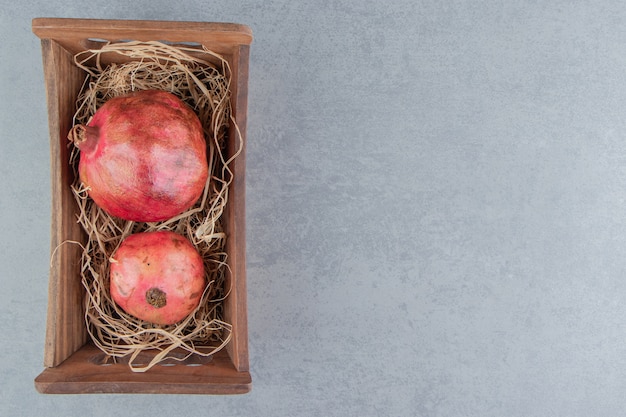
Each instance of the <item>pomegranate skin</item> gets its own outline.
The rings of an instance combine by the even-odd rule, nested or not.
[[[110,294],[115,303],[129,314],[144,321],[161,325],[169,325],[179,322],[189,315],[199,305],[205,285],[203,260],[198,252],[185,237],[170,231],[159,231],[132,234],[123,241],[110,260]]]
[[[143,90],[110,99],[99,108],[87,126],[76,125],[70,133],[70,138],[80,150],[79,171],[80,180],[88,187],[88,193],[95,203],[109,214],[127,220],[146,222],[162,221],[175,216],[192,207],[202,194],[208,175],[207,150],[202,127],[198,117],[185,103],[171,93],[155,90]]]

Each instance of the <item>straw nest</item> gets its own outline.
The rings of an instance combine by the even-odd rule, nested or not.
[[[228,295],[226,275],[228,268],[225,246],[226,238],[222,225],[222,215],[228,200],[228,189],[233,177],[228,165],[237,154],[226,157],[226,140],[237,140],[241,151],[241,137],[227,138],[229,125],[238,128],[230,110],[230,69],[226,60],[205,48],[190,48],[157,42],[122,42],[105,44],[102,48],[84,51],[75,56],[75,63],[88,74],[78,99],[74,124],[86,124],[101,105],[112,97],[143,89],[161,89],[177,95],[196,112],[204,128],[210,174],[202,196],[195,206],[186,212],[162,222],[146,223],[127,221],[108,215],[90,199],[86,188],[80,181],[77,171],[79,156],[78,149],[71,145],[71,163],[76,180],[72,187],[79,210],[78,220],[88,237],[83,244],[81,279],[86,292],[85,311],[86,326],[93,342],[113,361],[127,361],[133,371],[142,372],[167,359],[181,360],[191,355],[210,356],[230,341],[232,326],[223,320],[222,302]],[[170,230],[187,237],[204,258],[206,287],[199,307],[183,321],[174,325],[162,326],[144,322],[124,312],[112,300],[109,291],[109,259],[124,238],[134,233],[156,230]]]

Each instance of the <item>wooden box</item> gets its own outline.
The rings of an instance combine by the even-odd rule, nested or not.
[[[35,378],[35,388],[42,393],[161,393],[184,394],[236,394],[248,392],[251,387],[248,356],[246,290],[245,227],[245,150],[249,48],[252,41],[252,31],[244,25],[225,23],[77,19],[37,18],[32,21],[32,30],[41,40],[44,73],[48,107],[51,159],[51,247],[54,251],[49,280],[49,295],[43,372]],[[224,57],[229,63],[232,73],[232,113],[237,122],[244,145],[243,150],[231,164],[234,179],[229,190],[228,206],[224,215],[229,267],[228,279],[231,291],[224,303],[224,320],[233,325],[231,341],[207,361],[158,364],[145,373],[132,372],[124,363],[102,364],[103,353],[88,339],[84,317],[84,290],[80,278],[80,247],[62,242],[85,240],[84,233],[76,219],[76,204],[70,188],[74,176],[70,167],[67,135],[72,123],[78,93],[86,76],[73,62],[73,55],[105,40],[166,41],[172,43],[203,45]],[[228,143],[229,154],[235,153],[235,145]],[[233,130],[228,137],[237,137]]]

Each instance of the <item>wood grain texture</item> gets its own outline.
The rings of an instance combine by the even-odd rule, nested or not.
[[[103,354],[89,342],[59,366],[44,370],[35,380],[35,386],[38,392],[50,394],[124,393],[165,394],[242,394],[251,390],[251,378],[249,372],[238,372],[226,352],[222,351],[213,356],[209,363],[193,366],[178,364],[157,365],[144,373],[134,373],[129,371],[128,366],[124,363],[108,364],[104,365],[99,363],[98,358]]]
[[[35,18],[32,23],[33,32],[41,38],[48,38],[57,40],[61,45],[73,54],[85,49],[90,39],[100,39],[114,42],[122,40],[153,41],[182,42],[194,42],[203,44],[215,52],[222,54],[229,54],[240,45],[249,45],[252,41],[252,30],[245,25],[230,23],[195,22],[150,21],[142,20],[113,20],[91,19],[41,18]]]
[[[226,321],[233,324],[233,339],[227,348],[236,368],[242,371],[248,371],[248,361],[247,297],[246,280],[241,278],[246,276],[245,193],[245,179],[246,175],[245,166],[246,144],[248,70],[249,46],[244,45],[239,48],[238,53],[234,54],[232,63],[234,83],[232,89],[232,103],[233,113],[239,129],[239,133],[231,126],[229,137],[234,138],[241,134],[242,142],[241,154],[232,162],[233,182],[229,191],[229,202],[226,213],[227,252],[231,278],[233,282],[231,295],[225,301]],[[237,150],[238,141],[230,140],[228,152],[232,156]]]
[[[70,242],[83,242],[84,236],[75,216],[77,210],[70,186],[74,179],[69,163],[69,153],[67,145],[67,134],[70,128],[75,105],[75,99],[84,79],[84,75],[73,64],[71,55],[54,41],[45,39],[42,42],[43,66],[46,86],[49,118],[51,165],[51,266],[49,284],[49,295],[44,366],[56,366],[86,342],[86,330],[84,325],[83,298],[83,290],[80,280],[80,246]]]
[[[36,389],[44,393],[120,392],[237,394],[249,391],[251,384],[249,368],[246,290],[245,217],[245,156],[249,45],[252,40],[251,30],[244,25],[220,23],[38,18],[32,21],[33,32],[41,38],[49,117],[52,182],[52,261],[50,274],[48,318],[44,359],[45,370],[35,380]],[[84,290],[80,282],[80,247],[70,241],[80,242],[85,238],[76,220],[77,209],[70,188],[73,178],[68,159],[67,136],[75,109],[75,100],[86,75],[73,64],[73,56],[98,40],[129,40],[184,42],[201,45],[224,56],[228,60],[232,73],[232,107],[243,143],[242,153],[233,161],[234,182],[229,190],[229,202],[225,214],[228,260],[231,271],[228,278],[232,289],[224,304],[224,319],[233,324],[232,339],[225,349],[214,356],[210,363],[194,366],[156,367],[143,374],[134,373],[124,364],[105,366],[94,362],[94,355],[103,354],[88,342],[84,319]],[[236,130],[232,126],[229,132],[228,157],[232,156],[238,147]]]

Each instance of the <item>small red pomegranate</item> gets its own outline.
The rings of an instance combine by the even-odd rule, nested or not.
[[[162,325],[174,324],[189,315],[199,304],[205,285],[203,259],[186,237],[170,231],[159,231],[132,234],[124,240],[110,259],[110,293],[116,304],[126,312],[142,320]]]
[[[172,93],[155,90],[143,90],[112,98],[101,106],[87,125],[76,125],[70,132],[69,137],[80,150],[79,173],[81,181],[88,187],[88,193],[97,205],[110,214],[123,219],[144,222],[151,222],[169,219],[192,207],[202,194],[208,175],[206,144],[201,123],[193,110]]]

